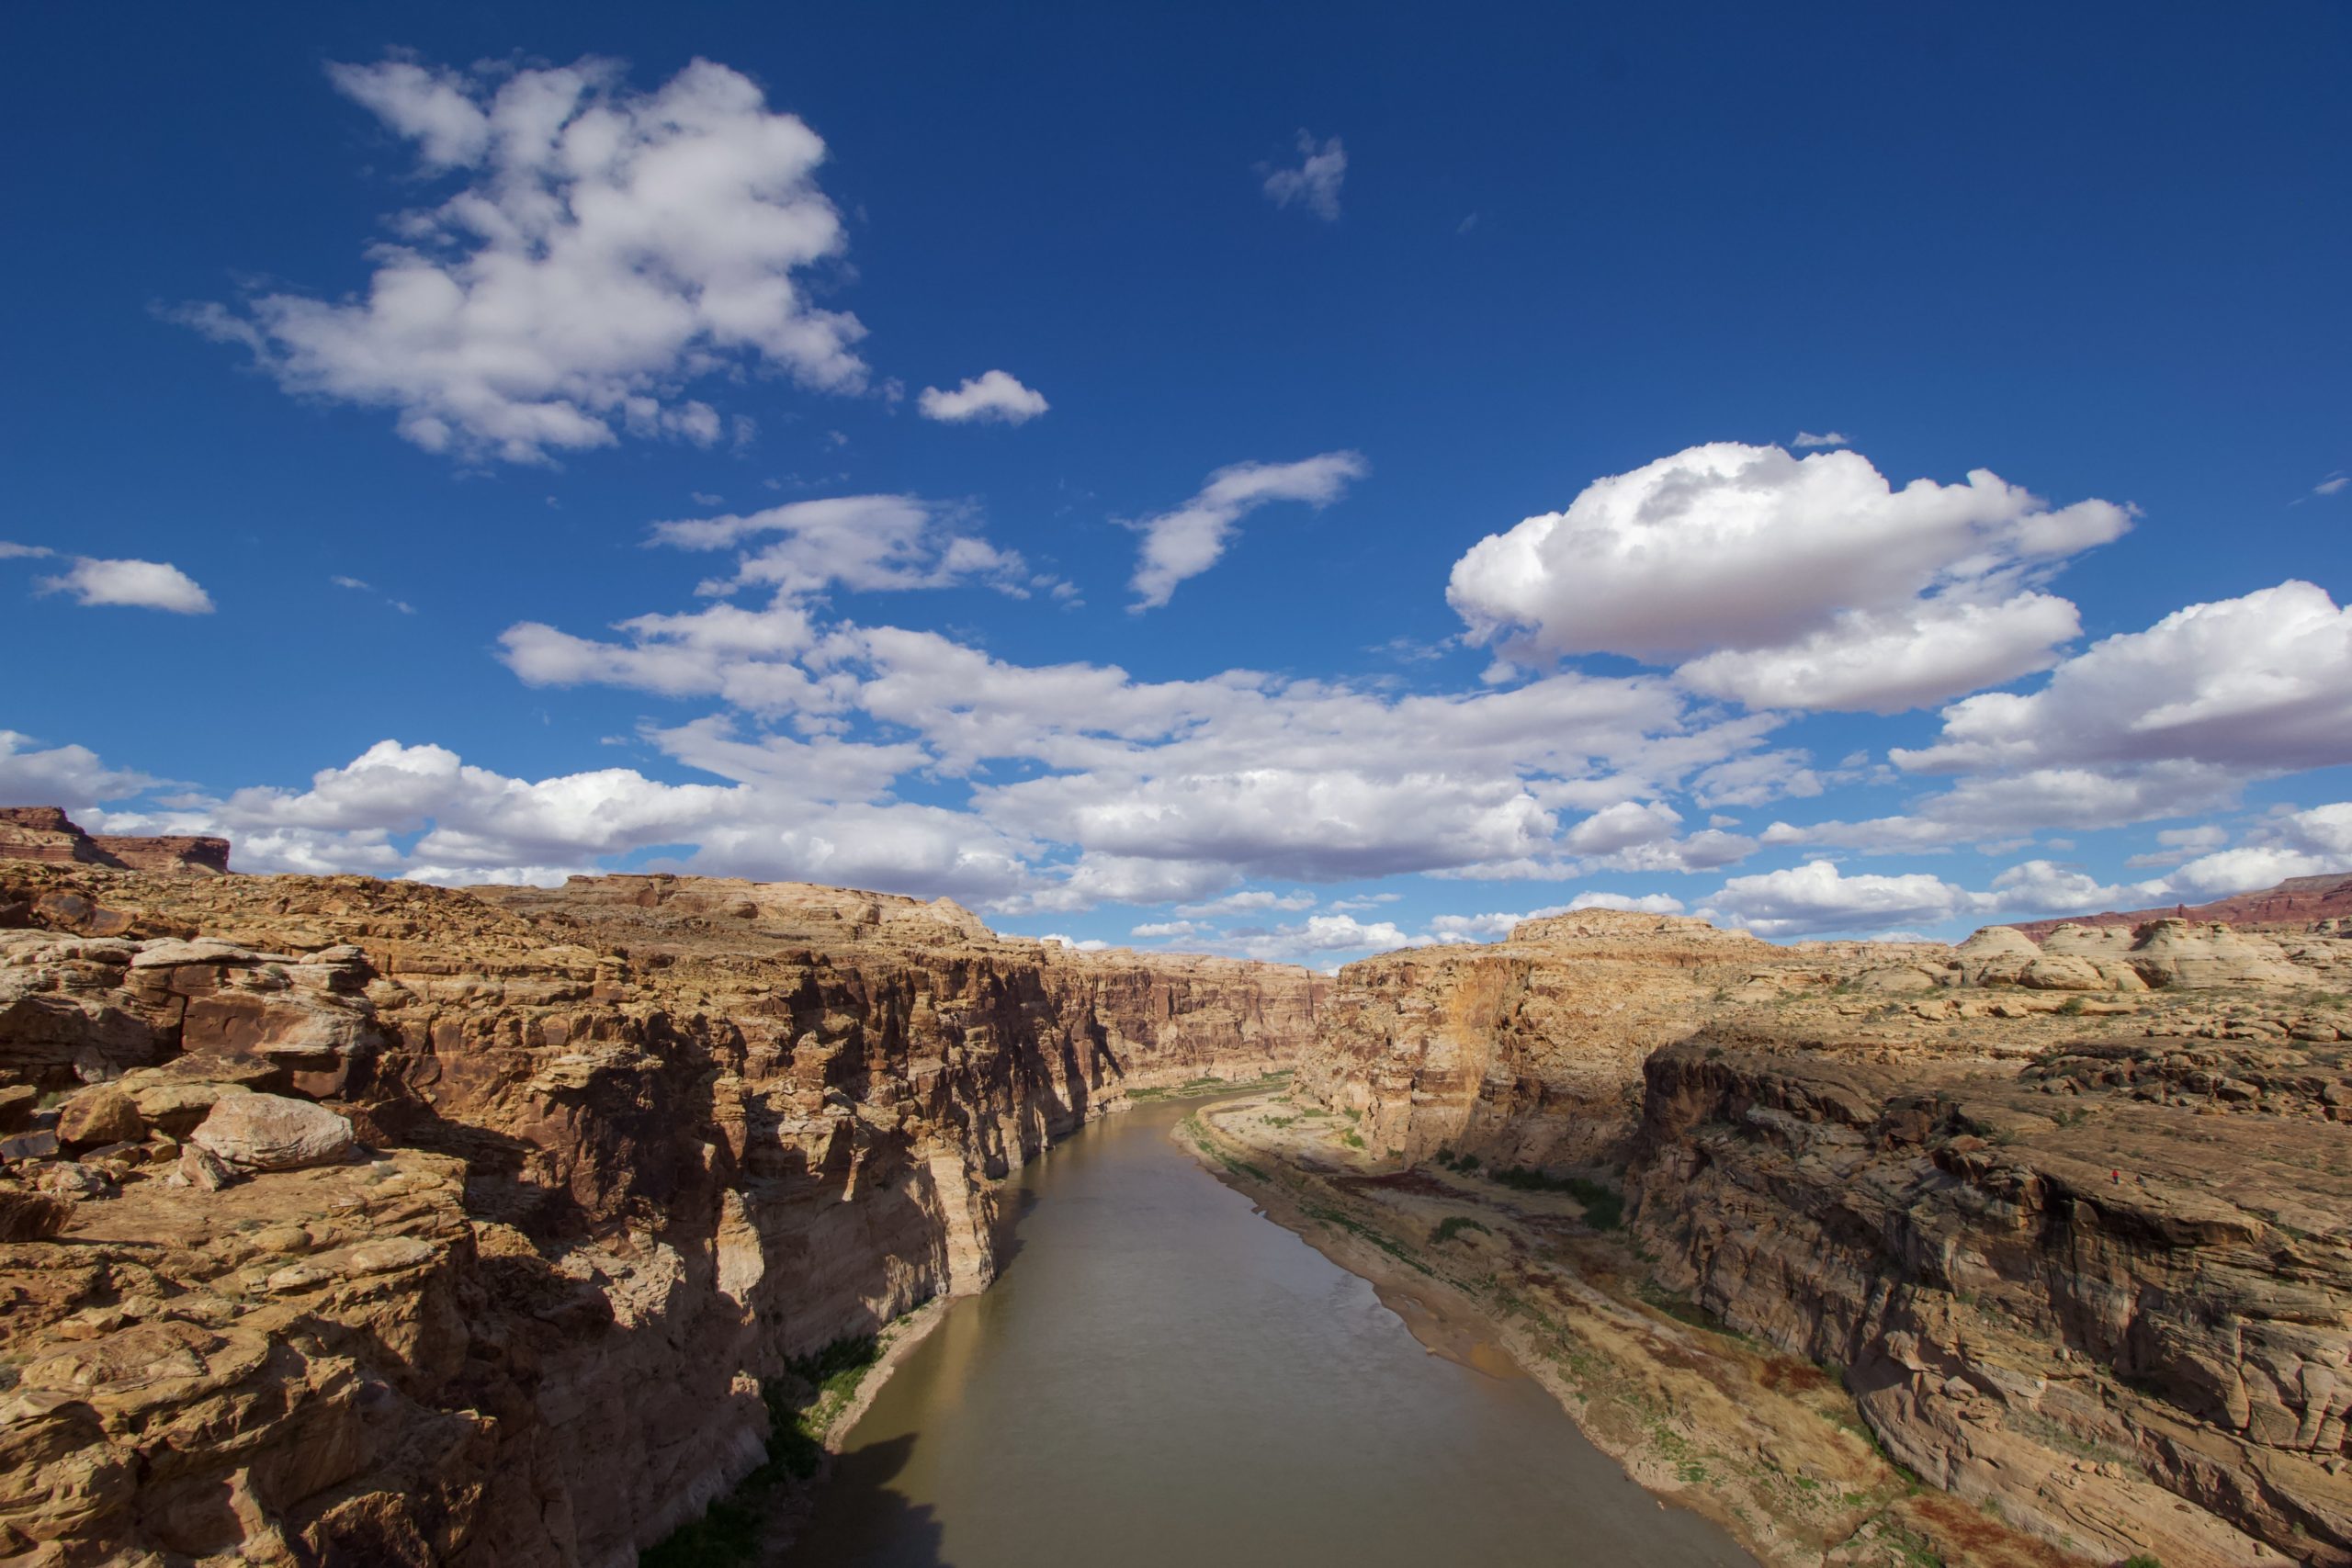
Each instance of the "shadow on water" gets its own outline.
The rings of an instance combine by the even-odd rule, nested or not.
[[[1012,1190],[1001,1209],[993,1238],[993,1253],[998,1277],[1001,1277],[1023,1250],[1023,1245],[1019,1231],[1021,1224],[1039,1204],[1040,1195],[1033,1187],[1023,1186]]]
[[[1088,1130],[1024,1168],[1001,1194],[1001,1269],[994,1287],[951,1308],[876,1393],[787,1559],[800,1568],[1183,1568],[1347,1562],[1353,1568],[1417,1568],[1453,1561],[1494,1568],[1754,1568],[1730,1539],[1696,1516],[1663,1506],[1582,1438],[1557,1403],[1524,1377],[1490,1375],[1427,1351],[1376,1293],[1218,1182],[1169,1137],[1190,1106],[1147,1106]]]
[[[952,1568],[942,1552],[944,1529],[933,1506],[910,1500],[891,1485],[910,1460],[919,1435],[909,1433],[860,1445],[839,1456],[825,1484],[827,1514],[841,1525],[827,1531],[821,1543],[809,1542],[812,1551],[793,1551],[785,1560],[793,1563],[854,1562],[870,1568]]]

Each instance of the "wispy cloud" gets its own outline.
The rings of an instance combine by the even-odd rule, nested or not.
[[[1287,464],[1242,463],[1216,470],[1195,496],[1180,507],[1133,525],[1145,536],[1138,564],[1129,585],[1137,597],[1130,608],[1133,613],[1166,605],[1178,583],[1208,570],[1220,558],[1239,519],[1269,501],[1302,501],[1319,508],[1340,498],[1349,482],[1369,472],[1369,465],[1360,454],[1341,450]]]
[[[1280,209],[1297,204],[1323,221],[1336,221],[1340,216],[1340,194],[1349,164],[1340,137],[1334,135],[1318,145],[1312,134],[1302,129],[1295,139],[1302,162],[1295,167],[1261,165],[1264,193]]]
[[[371,593],[378,593],[373,584],[365,580],[344,574],[335,574],[329,579],[333,585],[348,590]],[[414,607],[409,604],[388,594],[381,594],[384,604],[403,615],[415,615]]]

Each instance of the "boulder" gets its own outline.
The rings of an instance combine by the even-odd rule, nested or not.
[[[168,1134],[183,1137],[198,1126],[220,1099],[271,1085],[279,1075],[273,1064],[254,1058],[190,1055],[151,1067],[128,1073],[114,1086],[131,1097],[142,1120]]]
[[[2152,987],[2210,988],[2253,983],[2301,984],[2310,976],[2292,963],[2276,942],[2221,923],[2171,919],[2151,922],[2137,929],[2127,958],[2131,965]]]
[[[352,1124],[345,1117],[311,1102],[270,1094],[244,1093],[220,1099],[188,1141],[234,1169],[252,1171],[288,1170],[341,1161],[350,1155],[356,1141]]]
[[[26,1125],[38,1107],[40,1090],[31,1085],[13,1085],[0,1089],[0,1134],[15,1133]]]
[[[58,1234],[71,1216],[71,1203],[53,1195],[11,1187],[0,1189],[0,1244],[47,1239]]]
[[[145,1136],[146,1127],[134,1100],[114,1084],[98,1084],[74,1096],[61,1107],[55,1130],[62,1143],[76,1149],[107,1145],[138,1142]]]
[[[223,1190],[236,1179],[234,1172],[218,1157],[206,1149],[190,1144],[181,1150],[175,1174],[175,1184],[210,1192]]]
[[[76,1163],[58,1162],[46,1167],[39,1173],[38,1185],[41,1192],[74,1202],[96,1201],[116,1197],[117,1188],[107,1173]]]
[[[60,1143],[52,1130],[41,1129],[0,1139],[0,1161],[48,1159],[60,1154]]]
[[[2027,964],[2017,976],[2017,984],[2031,989],[2064,991],[2091,991],[2109,988],[2103,976],[2089,960],[2073,955],[2044,953]]]
[[[2028,966],[2042,956],[2040,949],[2026,935],[2008,927],[1985,927],[1973,934],[1954,950],[1967,984],[1977,986],[2017,983]]]

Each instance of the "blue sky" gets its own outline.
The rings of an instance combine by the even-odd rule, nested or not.
[[[653,865],[952,895],[1013,931],[1332,961],[1404,940],[1498,934],[1508,916],[1600,897],[1707,913],[1773,934],[1959,932],[1988,920],[2210,896],[2352,863],[2352,633],[2346,580],[2352,19],[2316,3],[2220,17],[2186,7],[1814,7],[1797,23],[1729,6],[1589,11],[1173,8],[247,7],[227,27],[175,7],[20,8],[4,24],[15,194],[0,580],[19,670],[0,716],[0,797],[69,805],[92,826],[225,830],[245,869],[346,869],[467,881]]]

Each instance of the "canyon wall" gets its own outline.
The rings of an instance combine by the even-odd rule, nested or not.
[[[87,834],[58,807],[0,807],[0,860],[27,860],[54,864],[80,863],[161,873],[228,874],[231,845],[226,839],[200,836],[129,836]]]
[[[1,863],[0,996],[0,1554],[73,1563],[242,1551],[248,1562],[621,1565],[759,1463],[769,1422],[759,1386],[791,1357],[876,1327],[931,1296],[980,1289],[995,1269],[992,1181],[1136,1089],[1286,1067],[1313,1029],[1320,982],[1298,968],[1099,953],[997,937],[956,906],[822,888],[663,877],[580,878],[565,888],[450,890],[354,878],[165,876],[22,860]]]
[[[1694,919],[1597,909],[1520,923],[1504,943],[1412,948],[1346,965],[1324,1007],[1317,1045],[1300,1063],[1300,1087],[1333,1108],[1359,1113],[1368,1145],[1419,1160],[1441,1149],[1477,1155],[1488,1164],[1592,1164],[1620,1157],[1640,1118],[1642,1061],[1651,1050],[1690,1034],[1728,998],[1773,996],[1830,986],[1849,943],[1781,947]]]
[[[1929,1481],[2090,1562],[2151,1552],[2169,1568],[2352,1562],[2352,1485],[2345,1419],[2352,1399],[2352,948],[2333,921],[2267,932],[2173,918],[2130,927],[2057,926],[2041,942],[1999,928],[1960,944],[1768,944],[1692,921],[1597,912],[1522,925],[1503,944],[1395,953],[1343,969],[1296,1081],[1302,1092],[1355,1116],[1368,1148],[1411,1163],[1442,1152],[1580,1175],[1623,1188],[1645,1286],[1842,1375],[1862,1418],[1891,1455]]]

